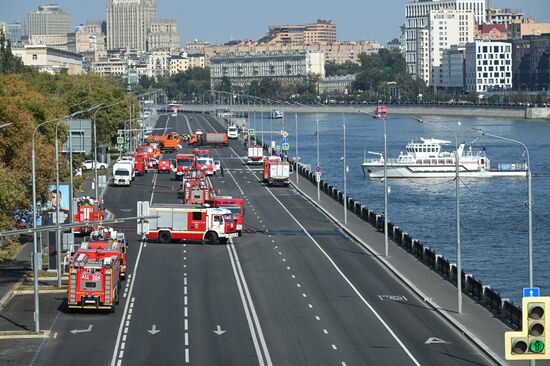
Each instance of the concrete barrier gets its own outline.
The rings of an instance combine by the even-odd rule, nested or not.
[[[522,311],[517,307],[508,299],[504,299],[502,303],[502,319],[516,330],[521,329],[522,325]]]
[[[415,239],[413,240],[412,249],[412,254],[416,257],[420,259],[422,259],[423,254],[424,250],[424,246],[417,240]]]
[[[502,300],[500,295],[494,291],[488,286],[484,286],[483,300],[482,300],[485,307],[495,314],[500,316],[502,312]]]
[[[388,225],[388,238],[393,239],[394,233],[394,224],[392,222],[388,222],[387,227]]]
[[[436,255],[434,251],[433,251],[428,247],[424,247],[423,253],[422,256],[422,261],[429,267],[433,269],[435,268],[436,260]]]
[[[359,202],[355,202],[355,207],[353,209],[354,213],[358,216],[361,217],[361,210],[362,206]]]
[[[436,253],[436,266],[435,268],[438,273],[443,277],[448,279],[450,275],[450,264],[447,259],[446,259],[441,255],[437,255]]]
[[[398,227],[394,227],[394,232],[393,241],[397,243],[398,245],[402,246],[403,240],[403,235],[402,230]]]
[[[369,216],[369,211],[367,207],[363,206],[361,206],[360,210],[360,218],[364,221],[368,222]]]
[[[376,224],[376,216],[377,216],[375,212],[369,210],[368,217],[368,222],[373,226],[377,225]]]
[[[412,251],[412,238],[409,234],[405,233],[403,235],[403,248],[410,252]]]

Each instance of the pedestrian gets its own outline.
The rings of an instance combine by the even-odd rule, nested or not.
[[[224,175],[224,170],[223,165],[220,165],[220,172],[222,178]]]

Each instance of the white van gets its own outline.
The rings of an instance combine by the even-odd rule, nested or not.
[[[238,133],[238,128],[235,126],[229,126],[227,132],[228,130],[227,134],[229,139],[237,139],[239,134]]]
[[[132,176],[133,170],[130,164],[126,163],[115,163],[113,167],[113,184],[120,186],[130,186],[132,180]]]

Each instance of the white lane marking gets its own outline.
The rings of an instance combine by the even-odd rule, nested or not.
[[[187,331],[188,331],[188,319],[184,319],[184,330]]]
[[[258,330],[258,334],[256,334],[256,330],[253,323],[251,313],[252,311],[256,316],[252,302],[248,303],[249,294],[245,279],[240,277],[240,273],[237,269],[238,265],[240,270],[240,265],[236,256],[235,258],[231,247],[233,246],[232,239],[230,239],[230,245],[227,246],[228,253],[237,285],[249,327],[251,333],[254,346],[260,366],[264,366],[265,364],[262,354],[262,349],[264,350],[268,365],[272,365],[267,348],[263,339],[263,334],[261,334],[261,328],[255,316],[256,326]],[[258,338],[259,336],[264,342],[261,350]],[[247,290],[247,295],[246,297],[243,288]]]
[[[296,277],[295,275],[291,275],[291,276],[294,280]]]
[[[308,294],[304,293],[301,295],[305,298],[308,296],[306,295]]]
[[[328,330],[327,329],[323,329],[323,333],[326,334],[328,334]]]
[[[117,363],[117,366],[121,366],[122,365],[122,361],[120,358]]]
[[[185,333],[185,346],[189,346],[189,334],[187,333]]]
[[[337,350],[337,349],[336,345],[333,344],[332,346],[333,350]]]
[[[188,363],[189,363],[189,349],[185,349],[185,362]]]
[[[299,288],[301,288],[301,284],[298,283],[297,286]]]
[[[121,348],[119,349],[124,350],[125,348],[125,344],[127,343],[123,342],[121,344]]]
[[[421,366],[420,364],[401,340],[393,331],[380,315],[353,284],[333,260],[307,230],[299,221],[272,192],[268,187],[264,187],[266,190],[279,204],[313,242],[329,261],[335,269],[361,300],[365,304],[394,339],[413,362],[416,366]],[[236,153],[234,149],[230,147],[233,152]]]
[[[319,321],[320,321],[320,317],[319,316],[315,316],[315,319]]]
[[[122,341],[125,342],[126,342],[127,335],[124,335]]]
[[[188,307],[186,307],[188,306],[184,307],[184,317],[188,317]]]
[[[308,304],[308,306],[311,310],[313,307],[313,305],[312,304]]]

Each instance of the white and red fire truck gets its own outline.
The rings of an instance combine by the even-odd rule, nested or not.
[[[85,242],[76,252],[69,263],[67,300],[69,309],[103,309],[114,311],[119,299],[121,284],[122,261],[120,253],[120,245],[115,241],[103,241],[95,242]]]
[[[103,210],[99,202],[93,198],[88,196],[80,197],[75,200],[76,204],[76,212],[73,217],[73,223],[84,223],[103,220]],[[74,233],[77,235],[88,235],[94,230],[94,226],[88,226],[85,225],[81,226],[74,227]]]
[[[157,204],[152,206],[140,207],[141,202],[138,202],[138,210],[142,216],[153,217],[138,226],[138,234],[143,235],[148,239],[159,241],[161,243],[167,243],[180,240],[189,241],[199,241],[205,243],[214,244],[218,242],[222,244],[227,243],[228,239],[238,237],[236,222],[233,218],[230,210],[221,208],[198,207],[166,204]]]

